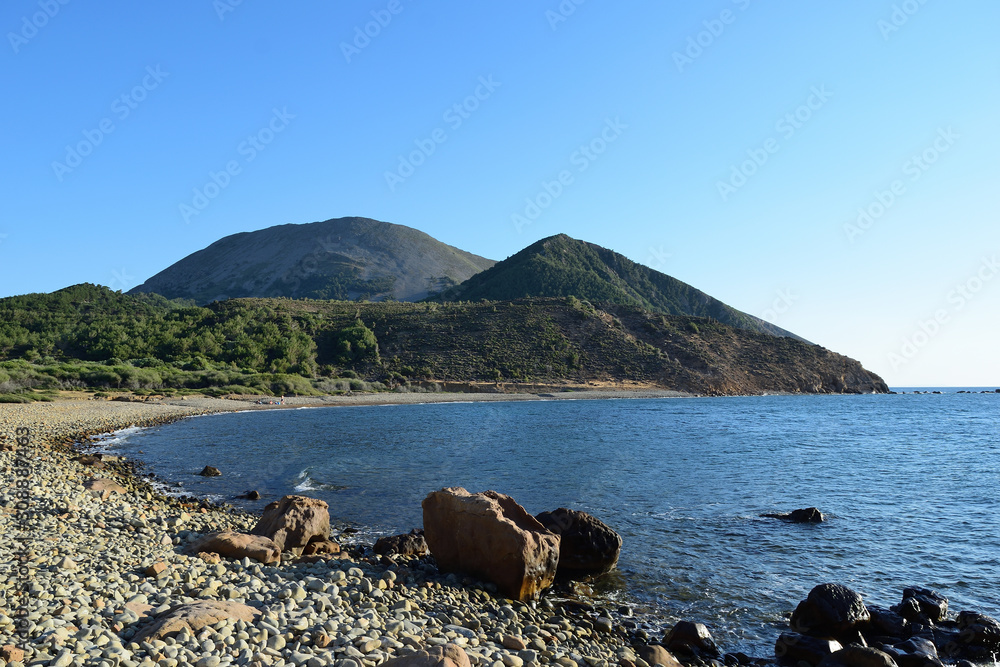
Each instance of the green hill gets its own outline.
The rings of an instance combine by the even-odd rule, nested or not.
[[[462,281],[480,271],[493,265],[493,261],[444,244],[424,233],[405,226],[354,217],[304,224],[289,224],[228,236],[182,259],[133,289],[131,293],[158,293],[170,298],[191,299],[200,304],[240,297],[271,297],[416,301]]]
[[[154,295],[125,295],[92,285],[79,285],[50,294],[36,294],[0,299],[0,394],[4,400],[25,400],[36,390],[87,388],[142,390],[209,390],[220,393],[309,394],[368,388],[384,389],[426,387],[446,381],[467,389],[512,390],[529,383],[559,388],[630,384],[706,394],[751,394],[768,392],[861,393],[888,391],[885,383],[854,360],[800,341],[731,327],[713,319],[664,315],[634,306],[610,304],[598,307],[575,298],[534,298],[495,302],[451,303],[356,302],[276,299],[235,299],[200,307]]]
[[[689,285],[669,276],[637,263],[608,249],[561,234],[541,240],[486,270],[471,277],[463,283],[429,298],[436,301],[486,300],[506,300],[530,297],[562,297],[573,296],[593,302],[635,306],[667,315],[683,315],[710,318],[734,327],[802,340],[798,336],[765,321],[735,309]]]

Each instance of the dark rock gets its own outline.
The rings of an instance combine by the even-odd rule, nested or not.
[[[894,638],[897,640],[901,640],[909,636],[908,623],[898,612],[880,607],[876,606],[867,606],[870,616],[869,627],[873,634]]]
[[[895,648],[903,653],[913,654],[918,653],[934,657],[938,656],[937,648],[933,642],[923,638],[915,637],[894,645]]]
[[[889,654],[874,648],[852,645],[835,652],[818,663],[818,667],[899,667]]]
[[[718,657],[722,655],[708,629],[704,624],[686,621],[679,621],[664,637],[663,644],[668,650],[696,656]]]
[[[966,643],[974,643],[991,649],[1000,650],[1000,622],[989,616],[975,612],[963,611],[958,615],[957,624]]]
[[[811,665],[816,665],[831,654],[842,649],[842,645],[835,640],[808,636],[792,632],[784,632],[779,637],[775,646],[775,656],[780,664],[796,665],[800,662],[805,662]]]
[[[303,549],[302,556],[308,556],[324,554],[339,554],[341,550],[340,545],[334,541],[317,537],[313,537]]]
[[[221,476],[222,473],[219,469],[212,466],[205,466],[199,474],[201,476],[208,477],[212,477]]]
[[[815,636],[840,638],[862,628],[870,619],[870,615],[860,595],[845,586],[830,583],[818,585],[812,589],[806,599],[799,604],[792,615],[790,623],[792,631]]]
[[[761,515],[762,517],[779,519],[795,523],[819,523],[825,521],[825,517],[816,507],[809,507],[811,508],[797,509],[789,513],[766,513]]]
[[[523,601],[534,599],[553,582],[558,563],[560,538],[549,531],[511,497],[494,491],[472,494],[459,486],[430,493],[422,503],[425,540],[440,569],[445,572],[464,572],[495,583],[500,593],[512,599]]]
[[[423,529],[414,529],[410,533],[379,538],[373,548],[374,553],[381,555],[416,556],[428,554],[428,548]]]
[[[923,588],[912,587],[904,589],[902,602],[898,612],[909,621],[921,621],[921,615],[935,624],[946,619],[948,607],[948,600],[933,590]]]
[[[258,500],[261,498],[261,494],[255,490],[249,490],[243,494],[236,496],[240,499],[253,500]]]
[[[584,512],[559,507],[556,511],[537,514],[536,519],[550,531],[560,536],[560,544],[558,574],[572,576],[576,574],[597,574],[609,571],[616,565],[621,550],[622,540],[619,534],[597,518]]]

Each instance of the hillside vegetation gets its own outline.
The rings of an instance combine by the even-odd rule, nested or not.
[[[794,338],[798,336],[765,321],[742,312],[677,279],[630,260],[614,251],[561,234],[541,240],[488,269],[471,277],[463,283],[429,298],[436,301],[477,300],[506,300],[530,297],[563,297],[574,296],[592,301],[635,306],[667,315],[684,315],[711,318],[738,328]]]
[[[208,389],[230,393],[306,394],[354,389],[426,386],[433,382],[572,385],[594,382],[629,382],[705,394],[738,394],[782,391],[830,393],[887,392],[884,382],[855,361],[802,341],[734,328],[711,319],[662,315],[633,306],[591,303],[574,297],[451,303],[356,302],[276,299],[236,299],[201,307],[155,295],[125,295],[92,285],[79,285],[56,292],[0,299],[0,393],[15,401],[20,392],[49,389],[94,388],[155,391]]]

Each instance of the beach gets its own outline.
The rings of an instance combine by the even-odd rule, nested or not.
[[[116,667],[247,664],[369,667],[416,650],[449,643],[463,647],[474,665],[521,667],[536,664],[603,667],[625,660],[647,667],[629,644],[647,633],[641,622],[625,621],[631,610],[604,608],[599,600],[568,602],[552,594],[531,605],[491,595],[489,585],[452,575],[442,576],[425,560],[402,558],[389,560],[355,548],[337,558],[313,563],[265,565],[247,559],[218,561],[185,553],[185,547],[203,534],[228,529],[248,533],[257,517],[161,496],[121,461],[80,462],[78,445],[91,437],[131,427],[148,427],[195,415],[240,410],[396,403],[485,400],[541,400],[535,395],[485,394],[378,394],[317,398],[288,398],[279,406],[204,397],[153,401],[62,400],[49,403],[0,405],[0,457],[7,479],[0,493],[4,540],[0,560],[9,565],[3,577],[0,607],[0,637],[5,665],[105,665]],[[259,613],[255,620],[221,619],[193,633],[136,642],[133,637],[176,606],[209,601],[250,606]],[[94,477],[109,480],[95,486]]]

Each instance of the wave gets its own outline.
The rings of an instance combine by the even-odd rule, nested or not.
[[[293,489],[298,492],[313,491],[335,491],[344,490],[350,487],[344,485],[340,485],[318,480],[309,475],[311,468],[307,468],[300,472],[296,479],[297,481]]]

